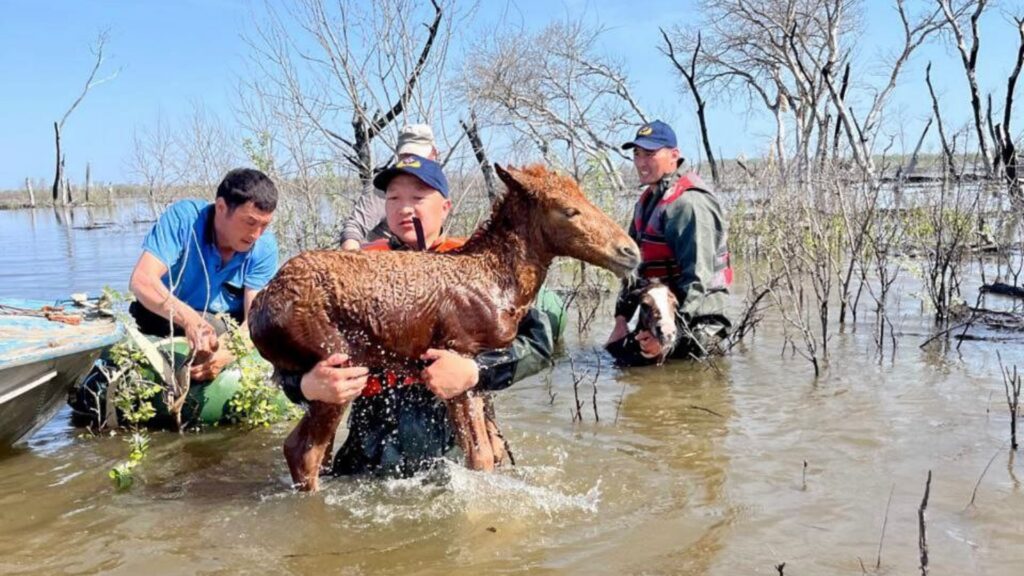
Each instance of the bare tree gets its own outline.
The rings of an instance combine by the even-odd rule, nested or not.
[[[181,176],[175,172],[174,142],[162,114],[159,114],[152,128],[134,129],[132,133],[132,147],[128,167],[132,174],[141,179],[146,188],[149,199],[152,204],[165,199],[168,187],[176,183]]]
[[[58,122],[54,122],[55,144],[55,173],[52,190],[52,199],[54,203],[60,202],[64,203],[69,200],[67,188],[64,184],[65,180],[65,153],[61,147],[61,137],[65,124],[70,116],[81,103],[89,91],[93,88],[116,77],[117,71],[104,78],[96,79],[96,75],[104,61],[104,49],[108,40],[108,33],[104,31],[99,34],[91,51],[95,57],[95,62],[80,94],[66,111]]]
[[[954,37],[968,83],[976,133],[986,176],[991,176],[993,172],[993,163],[986,136],[982,113],[981,97],[977,82],[976,71],[980,40],[978,22],[986,7],[989,0],[969,0],[957,8],[952,5],[950,0],[935,0],[944,16],[949,29]],[[968,48],[962,20],[971,4],[975,6],[969,15],[970,45]]]
[[[932,103],[933,117],[937,125],[944,158],[946,167],[946,174],[951,175],[956,173],[955,157],[949,140],[945,130],[938,99],[931,81],[931,61],[926,68],[926,84],[928,88]]]
[[[709,162],[713,180],[716,185],[720,184],[720,178],[719,171],[711,145],[706,117],[706,101],[701,92],[701,85],[703,81],[698,72],[698,59],[702,52],[702,35],[698,31],[688,64],[684,66],[678,59],[672,42],[664,29],[660,29],[665,45],[661,50],[670,60],[685,80],[696,104],[696,111],[698,118],[704,150]]]
[[[468,123],[464,120],[460,120],[460,124],[469,140],[474,154],[482,172],[488,199],[493,203],[499,195],[497,180],[493,165],[488,160],[482,139],[480,137],[476,114],[471,111],[470,115],[470,119]]]
[[[627,158],[613,141],[622,131],[647,121],[647,116],[632,93],[627,78],[620,65],[597,54],[597,44],[605,29],[571,21],[551,24],[537,33],[509,32],[490,38],[473,48],[474,57],[467,64],[459,83],[465,99],[496,125],[505,126],[540,152],[547,161],[565,166],[578,179],[599,178],[612,190],[623,190],[626,186],[619,167]]]
[[[173,155],[178,165],[174,168],[181,184],[185,185],[189,194],[197,196],[207,196],[209,192],[237,162],[236,148],[231,141],[226,128],[219,118],[210,114],[200,102],[193,102],[189,115],[183,120],[181,128],[173,135],[173,142],[177,152]]]
[[[693,23],[701,32],[685,27],[676,27],[673,32],[676,48],[693,54],[700,47],[699,61],[703,62],[701,74],[712,90],[744,90],[751,103],[759,102],[774,116],[776,123],[775,149],[781,172],[786,173],[790,151],[796,160],[799,178],[804,181],[811,169],[813,156],[823,157],[829,150],[830,101],[825,85],[825,72],[844,65],[849,41],[846,37],[859,24],[850,0],[824,0],[818,1],[772,0],[753,3],[742,0],[701,0],[702,21]],[[791,133],[786,126],[791,123],[794,129]]]
[[[439,83],[434,79],[426,95],[422,90],[422,81],[435,53],[443,56],[447,49],[450,26],[442,34],[442,26],[447,9],[437,0],[431,0],[432,12],[424,36],[416,32],[421,11],[410,0],[384,0],[368,4],[352,0],[343,0],[333,3],[322,0],[301,0],[284,15],[268,4],[270,22],[259,27],[255,38],[249,38],[259,76],[249,85],[253,90],[263,92],[271,102],[294,104],[279,106],[284,113],[298,112],[297,119],[315,128],[328,144],[359,177],[364,189],[370,189],[374,170],[373,143],[415,103],[429,115],[429,103],[436,101]],[[352,131],[347,135],[337,126],[342,122],[349,122]]]
[[[895,0],[895,6],[902,26],[903,44],[896,58],[890,63],[887,83],[876,92],[862,121],[857,120],[847,102],[833,82],[830,67],[823,67],[823,75],[834,105],[844,129],[855,160],[870,182],[875,183],[878,176],[872,155],[882,113],[891,93],[895,89],[904,67],[913,53],[931,36],[943,28],[945,21],[940,18],[938,10],[915,17],[910,14],[903,0]]]
[[[1016,85],[1024,60],[1024,17],[1014,17],[1019,39],[1015,65],[1007,80],[1007,88],[1004,105],[1002,123],[996,124],[992,129],[998,157],[1005,171],[1004,173],[1011,191],[1011,197],[1020,202],[1022,198],[1019,180],[1016,149],[1010,126]]]

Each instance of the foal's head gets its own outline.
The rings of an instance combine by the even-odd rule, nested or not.
[[[670,353],[676,342],[677,336],[676,313],[678,306],[678,300],[669,287],[657,280],[653,280],[638,287],[639,295],[639,314],[637,330],[647,330],[656,338],[663,349],[663,357]]]
[[[635,243],[621,227],[587,199],[573,179],[549,170],[541,165],[532,165],[521,169],[507,168],[496,165],[497,172],[509,189],[508,195],[524,195],[530,208],[528,213],[515,215],[520,218],[531,218],[539,241],[543,242],[545,251],[552,256],[570,256],[606,269],[620,276],[630,273],[640,262],[640,253]]]

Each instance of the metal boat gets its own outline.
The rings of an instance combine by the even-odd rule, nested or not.
[[[74,303],[0,298],[0,452],[27,438],[52,418],[65,405],[69,391],[88,373],[95,361],[105,349],[124,338],[124,328],[119,322],[94,310],[75,307]]]

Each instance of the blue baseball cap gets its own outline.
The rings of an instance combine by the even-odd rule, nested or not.
[[[622,150],[627,150],[637,147],[652,151],[664,148],[677,148],[677,141],[675,133],[669,125],[659,120],[656,120],[640,127],[637,131],[634,140],[626,143],[621,146]]]
[[[401,155],[395,164],[382,171],[373,178],[373,186],[384,193],[392,179],[400,174],[408,174],[414,176],[431,188],[437,191],[445,198],[449,198],[449,189],[447,180],[439,164],[432,160],[413,154]]]

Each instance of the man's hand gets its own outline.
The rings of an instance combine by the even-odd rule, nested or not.
[[[356,251],[360,250],[361,246],[359,241],[352,239],[348,239],[343,241],[341,245],[341,249],[347,251]]]
[[[188,323],[185,327],[186,336],[195,359],[200,363],[204,363],[208,361],[214,352],[218,350],[219,344],[214,328],[202,318],[199,318],[192,322]]]
[[[194,362],[190,369],[190,376],[193,381],[210,381],[217,377],[223,370],[228,365],[235,360],[234,355],[225,347],[219,349],[211,355],[207,355],[207,359],[202,362]]]
[[[302,376],[300,386],[303,396],[309,401],[319,401],[332,404],[342,404],[350,401],[359,396],[366,385],[369,370],[365,367],[352,367],[347,365],[349,357],[343,354],[336,353],[318,363],[308,372]]]
[[[620,340],[628,334],[628,320],[623,316],[615,316],[615,325],[606,343],[606,345]]]
[[[421,377],[428,389],[441,399],[446,400],[453,398],[474,387],[479,382],[479,367],[473,359],[462,356],[449,350],[430,349],[420,357],[423,360],[431,362],[421,373]]]
[[[649,331],[645,330],[640,330],[636,336],[636,340],[640,347],[641,355],[649,359],[660,356],[662,352],[662,347],[657,338]]]

